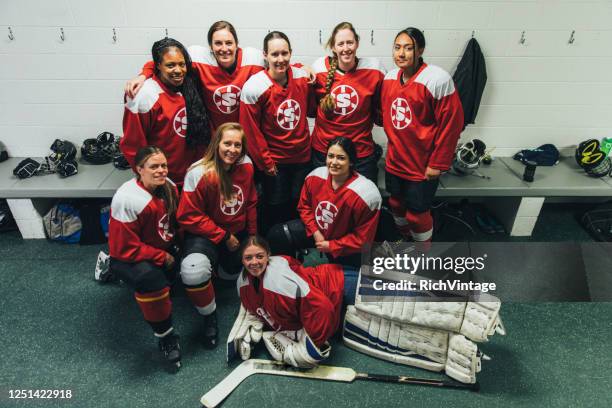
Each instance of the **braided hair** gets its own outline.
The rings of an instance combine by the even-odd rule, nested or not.
[[[178,224],[176,220],[176,213],[178,205],[178,197],[176,191],[171,182],[170,183],[167,179],[163,186],[158,186],[153,193],[153,195],[163,200],[165,205],[169,220],[170,230],[174,232],[178,229]],[[145,164],[150,157],[156,154],[162,154],[166,157],[165,153],[158,146],[148,145],[139,149],[135,156],[134,161],[137,167],[144,167]],[[140,175],[136,174],[139,181],[140,179]]]
[[[155,67],[156,74],[159,75],[158,65],[162,62],[164,56],[170,48],[176,48],[181,52],[185,60],[187,71],[185,78],[180,90],[185,100],[187,119],[186,141],[188,146],[207,145],[210,141],[210,125],[207,111],[204,104],[204,98],[202,93],[203,87],[199,76],[193,67],[191,59],[185,47],[178,41],[171,38],[165,38],[154,43],[152,47],[152,55]]]
[[[338,67],[338,57],[332,50],[335,44],[335,36],[340,30],[347,29],[351,30],[353,33],[357,42],[359,42],[359,37],[353,25],[349,22],[342,22],[336,25],[326,44],[326,48],[331,49],[333,55],[329,59],[330,68],[327,74],[325,89],[325,94],[319,103],[321,110],[327,115],[332,113],[336,106],[334,97],[331,94],[331,89],[334,81],[335,73]]]

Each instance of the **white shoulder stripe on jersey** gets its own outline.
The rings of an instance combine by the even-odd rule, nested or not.
[[[310,289],[308,283],[305,281],[290,268],[288,262],[285,258],[278,256],[271,256],[264,278],[263,283],[264,288],[271,291],[293,299],[301,297],[306,297],[309,293]]]
[[[315,73],[315,74],[327,72],[328,70],[325,64],[326,57],[319,57],[314,63],[312,67]]]
[[[272,81],[270,79],[264,71],[261,71],[256,74],[250,77],[243,86],[240,98],[241,103],[251,104],[255,104],[261,96],[263,94],[273,85]]]
[[[250,164],[252,165],[253,163],[249,156],[247,155],[245,155],[239,163],[236,164],[239,165],[246,164]]]
[[[125,107],[133,113],[145,113],[150,111],[159,98],[159,95],[164,92],[157,82],[151,78],[149,78],[144,82],[142,87],[136,96],[132,99],[128,97]]]
[[[111,216],[118,221],[124,223],[132,222],[137,220],[138,216],[150,202],[152,198],[151,194],[142,188],[137,183],[136,178],[133,178],[122,185],[117,191],[112,199],[111,208]]]
[[[242,55],[241,66],[248,66],[252,65],[264,67],[265,63],[262,50],[250,47],[242,48]]]
[[[202,177],[205,173],[205,169],[200,160],[192,165],[192,167],[188,171],[185,177],[183,191],[187,192],[191,192],[195,191],[198,184]]]
[[[356,193],[366,204],[372,211],[381,208],[382,200],[381,194],[377,187],[372,181],[360,174],[359,174],[357,178],[346,187]]]
[[[200,63],[208,65],[217,66],[217,61],[211,53],[210,48],[198,45],[194,45],[187,48],[188,53],[191,58],[192,62]]]
[[[427,88],[434,98],[438,100],[453,93],[455,90],[454,83],[450,75],[443,69],[434,65],[427,65],[417,77],[414,82],[422,84]]]
[[[307,72],[304,69],[292,66],[291,65],[292,75],[294,79],[304,78],[308,78],[309,76]]]
[[[357,67],[357,70],[361,69],[365,69],[376,70],[380,72],[384,75],[386,73],[386,69],[383,66],[379,59],[371,57],[365,57],[359,59]]]
[[[398,77],[400,69],[398,68],[397,68],[390,71],[385,75],[384,80],[396,80]]]
[[[313,170],[308,174],[306,178],[313,177],[318,177],[326,180],[328,177],[329,172],[327,167],[326,166],[322,166]]]

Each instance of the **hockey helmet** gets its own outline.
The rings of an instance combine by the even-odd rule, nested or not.
[[[118,149],[118,138],[113,134],[109,132],[103,132],[95,138],[86,139],[81,147],[81,154],[83,159],[92,164],[105,164],[111,162]]]
[[[131,167],[129,163],[125,157],[121,152],[117,152],[114,157],[113,160],[113,165],[118,169],[123,170],[128,169]]]
[[[71,159],[69,160],[64,160],[58,163],[55,170],[59,175],[60,177],[65,178],[74,175],[78,174],[78,165],[76,159]]]
[[[26,158],[19,163],[13,170],[13,175],[17,176],[18,178],[23,179],[31,177],[35,175],[41,171],[42,164],[37,161],[30,158]]]
[[[470,174],[480,166],[480,164],[486,153],[486,144],[479,139],[473,139],[465,143],[458,145],[452,165],[453,169],[457,174],[464,175]]]
[[[591,177],[602,177],[610,174],[612,164],[606,155],[600,148],[600,142],[595,139],[590,139],[579,144],[575,152],[575,159],[579,166]]]
[[[52,154],[47,158],[57,166],[60,162],[72,160],[75,160],[77,152],[75,145],[71,142],[64,140],[56,139],[50,147]]]

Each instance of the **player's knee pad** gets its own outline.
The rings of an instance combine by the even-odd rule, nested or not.
[[[210,259],[205,255],[201,253],[190,253],[181,261],[181,268],[180,273],[183,284],[192,286],[200,284],[210,280],[212,275],[212,265]]]
[[[161,290],[168,285],[168,283],[164,271],[150,262],[144,261],[135,264],[130,272],[128,283],[128,285],[138,292],[153,292]]]

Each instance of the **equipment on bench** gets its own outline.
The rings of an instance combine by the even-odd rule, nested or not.
[[[118,144],[120,139],[112,133],[106,131],[101,133],[95,138],[89,138],[84,140],[81,149],[82,158],[86,161],[92,164],[104,164],[109,163],[112,161],[119,149]]]
[[[559,160],[560,154],[557,148],[552,144],[545,144],[533,149],[525,149],[518,152],[513,156],[513,159],[517,160],[526,165],[533,163],[537,166],[552,166],[557,164]]]
[[[465,143],[458,145],[452,165],[452,169],[454,174],[462,176],[467,175],[473,175],[481,178],[490,179],[490,177],[482,174],[477,171],[486,155],[486,144],[479,139],[473,139]]]
[[[599,178],[611,174],[612,170],[612,163],[610,158],[605,155],[607,154],[600,149],[600,142],[595,139],[590,139],[580,143],[575,152],[575,158],[578,165],[590,176]]]

